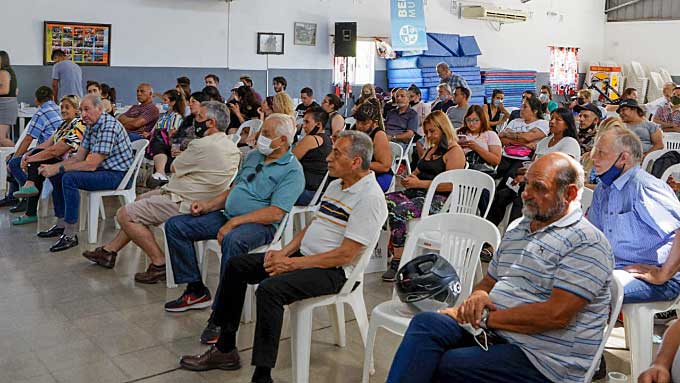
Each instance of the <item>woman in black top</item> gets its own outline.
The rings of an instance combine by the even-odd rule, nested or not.
[[[324,126],[325,133],[332,137],[336,136],[339,132],[343,130],[345,125],[344,117],[337,111],[344,106],[344,102],[335,94],[327,94],[324,98],[321,105],[324,111],[326,111],[328,115],[328,120]]]
[[[330,153],[332,148],[332,141],[329,136],[325,134],[323,127],[327,120],[327,115],[325,111],[317,106],[312,108],[308,108],[303,118],[303,128],[305,135],[293,148],[292,152],[301,163],[305,177],[305,189],[298,199],[295,205],[300,206],[306,206],[310,204],[313,197],[319,187],[323,187],[322,182],[328,170],[326,158]]]
[[[10,57],[6,51],[0,51],[0,146],[7,147],[13,147],[14,143],[9,137],[8,133],[11,126],[15,124],[18,114],[17,97],[17,78],[10,64]]]
[[[237,128],[245,121],[259,118],[258,108],[260,108],[260,104],[256,99],[251,89],[246,86],[240,86],[236,92],[235,98],[227,103],[233,117],[230,123],[229,129]]]
[[[372,161],[369,168],[375,173],[375,177],[384,193],[387,191],[391,185],[393,178],[393,174],[391,169],[392,159],[390,144],[384,129],[382,115],[379,101],[375,98],[370,98],[363,102],[355,112],[354,116],[356,120],[356,129],[365,133],[371,137],[374,147]]]
[[[190,141],[199,137],[196,136],[193,125],[195,118],[199,112],[201,103],[210,99],[202,92],[195,92],[190,95],[189,103],[190,115],[183,119],[182,123],[173,136],[172,141],[173,144],[172,157],[176,157],[183,151],[186,149]],[[179,148],[175,147],[179,144]]]
[[[492,92],[491,102],[487,103],[485,111],[487,119],[489,122],[489,124],[494,131],[498,130],[508,118],[510,114],[504,106],[504,92],[500,89],[494,89]]]
[[[408,221],[421,216],[426,194],[431,182],[436,176],[445,171],[464,168],[466,162],[464,152],[457,142],[457,138],[450,121],[443,111],[435,111],[428,115],[423,123],[427,146],[424,157],[418,162],[417,169],[410,175],[402,178],[401,183],[407,190],[387,194],[388,218],[394,254],[389,268],[383,275],[383,281],[393,281],[399,264],[406,238]],[[452,187],[450,184],[444,184],[439,186],[431,204],[431,213],[438,213],[443,206]]]

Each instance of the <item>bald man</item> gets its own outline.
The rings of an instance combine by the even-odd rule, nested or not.
[[[138,85],[136,92],[136,97],[139,104],[133,106],[123,114],[118,117],[119,122],[123,125],[128,134],[131,141],[135,141],[144,138],[148,137],[150,132],[159,118],[159,111],[153,102],[153,89],[150,84],[142,83]]]

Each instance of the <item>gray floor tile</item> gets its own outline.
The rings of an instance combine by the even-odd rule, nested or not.
[[[113,357],[112,361],[124,371],[128,375],[133,379],[137,379],[175,370],[179,368],[179,358],[174,354],[162,346],[157,346],[122,355]]]

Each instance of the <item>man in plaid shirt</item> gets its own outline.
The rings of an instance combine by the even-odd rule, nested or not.
[[[49,178],[54,188],[53,195],[55,214],[59,220],[55,226],[46,232],[40,233],[42,237],[60,237],[59,241],[50,248],[51,252],[62,251],[78,245],[76,230],[79,216],[80,200],[80,190],[94,191],[116,189],[132,164],[134,156],[130,140],[124,128],[115,118],[104,112],[101,100],[96,94],[83,97],[80,106],[82,121],[87,125],[80,148],[74,157],[59,163],[40,166],[40,174]]]
[[[437,65],[436,69],[439,76],[441,80],[440,83],[448,83],[453,91],[455,89],[458,87],[463,87],[471,90],[466,80],[461,76],[454,74],[450,69],[449,64],[442,62]]]

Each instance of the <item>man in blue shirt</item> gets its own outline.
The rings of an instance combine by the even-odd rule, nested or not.
[[[272,114],[263,124],[256,150],[250,152],[245,159],[232,188],[209,200],[192,202],[191,214],[175,216],[165,223],[165,231],[176,284],[187,283],[187,288],[179,298],[165,304],[166,311],[179,312],[211,306],[211,295],[207,287],[203,284],[194,247],[194,241],[217,239],[222,248],[221,274],[230,257],[246,254],[257,247],[269,244],[272,240],[277,226],[285,215],[290,211],[304,188],[305,182],[302,166],[289,150],[295,134],[292,118],[282,114]],[[214,343],[220,332],[212,317],[200,339],[205,343]],[[221,291],[219,285],[214,297],[216,302]]]
[[[406,149],[406,146],[417,133],[420,121],[417,112],[410,108],[408,94],[405,89],[398,89],[395,95],[397,108],[390,110],[386,115],[384,123],[385,127],[385,131],[390,141],[396,142]]]
[[[588,219],[605,234],[612,247],[615,259],[615,269],[621,269],[628,272],[624,281],[624,303],[635,303],[653,301],[666,301],[675,299],[680,292],[680,250],[677,233],[680,228],[680,202],[667,184],[644,171],[639,165],[642,159],[642,144],[635,133],[625,128],[615,127],[603,134],[596,143],[592,152],[592,158],[596,172],[600,178],[600,182],[595,190],[592,204],[588,213]]]
[[[41,86],[35,91],[35,101],[38,108],[28,125],[26,134],[13,155],[8,160],[8,167],[14,180],[11,185],[7,198],[11,200],[15,191],[27,181],[27,175],[21,167],[21,161],[22,157],[28,150],[34,138],[40,144],[47,140],[59,127],[63,121],[59,106],[52,100],[53,96],[53,92],[49,87]],[[26,210],[26,200],[23,200],[20,204],[11,210],[13,212],[21,212]]]
[[[112,190],[117,188],[132,164],[134,155],[130,141],[123,126],[112,116],[104,112],[101,98],[97,95],[91,94],[84,97],[80,104],[81,118],[87,127],[84,133],[82,142],[76,154],[63,162],[41,165],[39,172],[45,177],[49,177],[53,187],[53,198],[55,214],[59,220],[56,226],[49,230],[44,237],[61,235],[58,241],[50,248],[51,252],[63,251],[78,245],[77,228],[80,205],[80,190],[94,191],[99,190]]]

